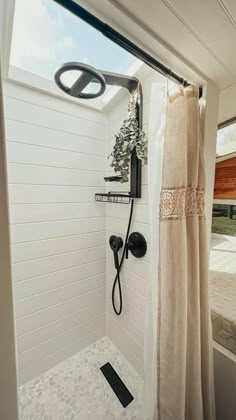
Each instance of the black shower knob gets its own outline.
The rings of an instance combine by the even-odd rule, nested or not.
[[[127,245],[127,251],[126,258],[128,258],[128,249],[132,254],[132,255],[136,257],[136,258],[140,258],[144,256],[146,253],[147,249],[147,245],[146,241],[144,237],[141,233],[137,232],[133,232],[129,237],[129,239]]]

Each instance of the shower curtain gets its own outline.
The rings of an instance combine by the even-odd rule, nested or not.
[[[147,405],[148,398],[146,394],[146,418],[153,420],[211,420],[215,418],[212,341],[208,293],[208,253],[204,207],[205,172],[198,95],[198,88],[193,86],[185,88],[180,87],[172,93],[168,91],[167,84],[163,90],[166,94],[161,106],[155,108],[162,116],[162,128],[159,128],[155,137],[152,132],[149,168],[150,195],[151,221],[151,230],[157,233],[160,243],[153,241],[151,236],[151,245],[159,257],[151,260],[151,279],[152,313],[149,312],[149,322],[152,318],[152,331],[148,330],[146,340],[146,385],[154,391],[154,400],[149,400],[149,409]],[[155,186],[151,179],[159,162],[159,186]],[[159,218],[151,206],[156,198],[158,202]],[[159,149],[159,156],[153,157],[154,146]]]

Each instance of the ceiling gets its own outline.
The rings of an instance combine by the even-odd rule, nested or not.
[[[236,0],[147,0],[144,5],[144,0],[99,0],[77,0],[80,4],[92,6],[93,11],[97,10],[99,17],[104,19],[119,30],[119,28],[134,40],[138,41],[139,45],[149,49],[162,62],[187,79],[196,83],[201,81],[198,76],[204,80],[210,80],[221,89],[219,121],[223,121],[236,115],[236,4]]]
[[[202,73],[212,80],[222,89],[236,82],[236,56],[235,52],[236,36],[236,0],[162,0],[148,1],[148,7],[144,8],[143,0],[109,0],[115,4],[137,20],[142,21],[142,25],[162,39],[187,61],[191,63]]]

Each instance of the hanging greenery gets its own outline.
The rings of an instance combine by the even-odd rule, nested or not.
[[[147,137],[143,130],[139,128],[138,124],[136,102],[136,95],[132,95],[129,103],[128,110],[128,114],[123,123],[119,133],[115,135],[115,144],[112,153],[107,157],[113,157],[110,165],[116,173],[119,173],[122,178],[120,182],[128,182],[128,178],[130,169],[130,163],[132,151],[136,148],[137,157],[147,164]]]

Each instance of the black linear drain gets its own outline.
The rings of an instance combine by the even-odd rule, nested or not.
[[[100,369],[108,382],[116,395],[123,406],[123,407],[127,407],[134,399],[134,398],[117,373],[109,362],[108,362],[100,368]]]

